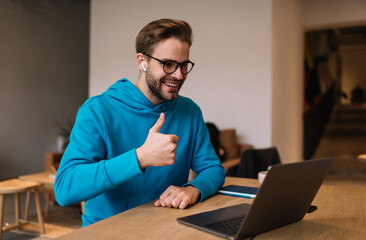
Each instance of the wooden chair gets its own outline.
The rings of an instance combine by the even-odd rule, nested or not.
[[[253,149],[253,146],[249,144],[243,144],[238,142],[236,130],[234,129],[226,129],[220,131],[219,137],[221,145],[223,146],[226,151],[227,154],[226,159],[222,164],[226,173],[231,167],[238,166],[239,166],[241,162],[241,157],[244,151],[248,150],[249,149]]]
[[[62,158],[63,154],[63,152],[47,152],[49,153],[45,153],[44,158],[44,170],[47,171],[53,171],[55,174],[57,171],[57,169],[55,169],[55,165],[59,164]]]
[[[39,226],[41,235],[46,231],[44,229],[44,223],[42,213],[40,198],[38,190],[43,184],[38,182],[25,180],[13,179],[8,180],[0,181],[0,240],[2,237],[2,233],[14,229],[20,229],[23,225],[31,223],[37,223]],[[4,209],[5,195],[14,193],[15,203],[15,222],[10,224],[7,226],[3,226],[3,219]],[[29,206],[30,192],[34,192],[38,221],[39,222],[28,221]],[[20,193],[27,192],[27,199],[25,207],[24,219],[20,219]]]

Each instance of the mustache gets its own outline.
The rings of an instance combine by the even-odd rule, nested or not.
[[[182,79],[178,79],[173,77],[165,77],[161,79],[162,82],[165,81],[173,82],[178,83],[182,83],[186,80]]]

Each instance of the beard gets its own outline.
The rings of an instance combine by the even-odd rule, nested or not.
[[[177,91],[172,91],[168,93],[170,94],[165,94],[162,90],[162,84],[163,86],[165,80],[169,81],[173,81],[179,83],[184,82],[184,80],[178,80],[174,78],[168,77],[164,77],[159,79],[154,76],[149,72],[147,72],[146,75],[146,81],[150,91],[154,96],[161,100],[167,101],[171,101],[177,99],[179,91],[182,85],[181,83]]]

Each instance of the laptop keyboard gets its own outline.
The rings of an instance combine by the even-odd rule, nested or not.
[[[236,234],[238,232],[242,222],[243,222],[245,216],[238,216],[240,217],[229,218],[221,221],[208,224],[204,225],[205,227],[209,228],[222,232],[232,235]]]

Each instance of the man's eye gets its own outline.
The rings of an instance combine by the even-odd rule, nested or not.
[[[190,62],[184,62],[181,64],[182,68],[187,68],[189,63]]]
[[[176,65],[176,63],[172,61],[169,61],[165,63],[165,67],[169,69],[174,69]]]

